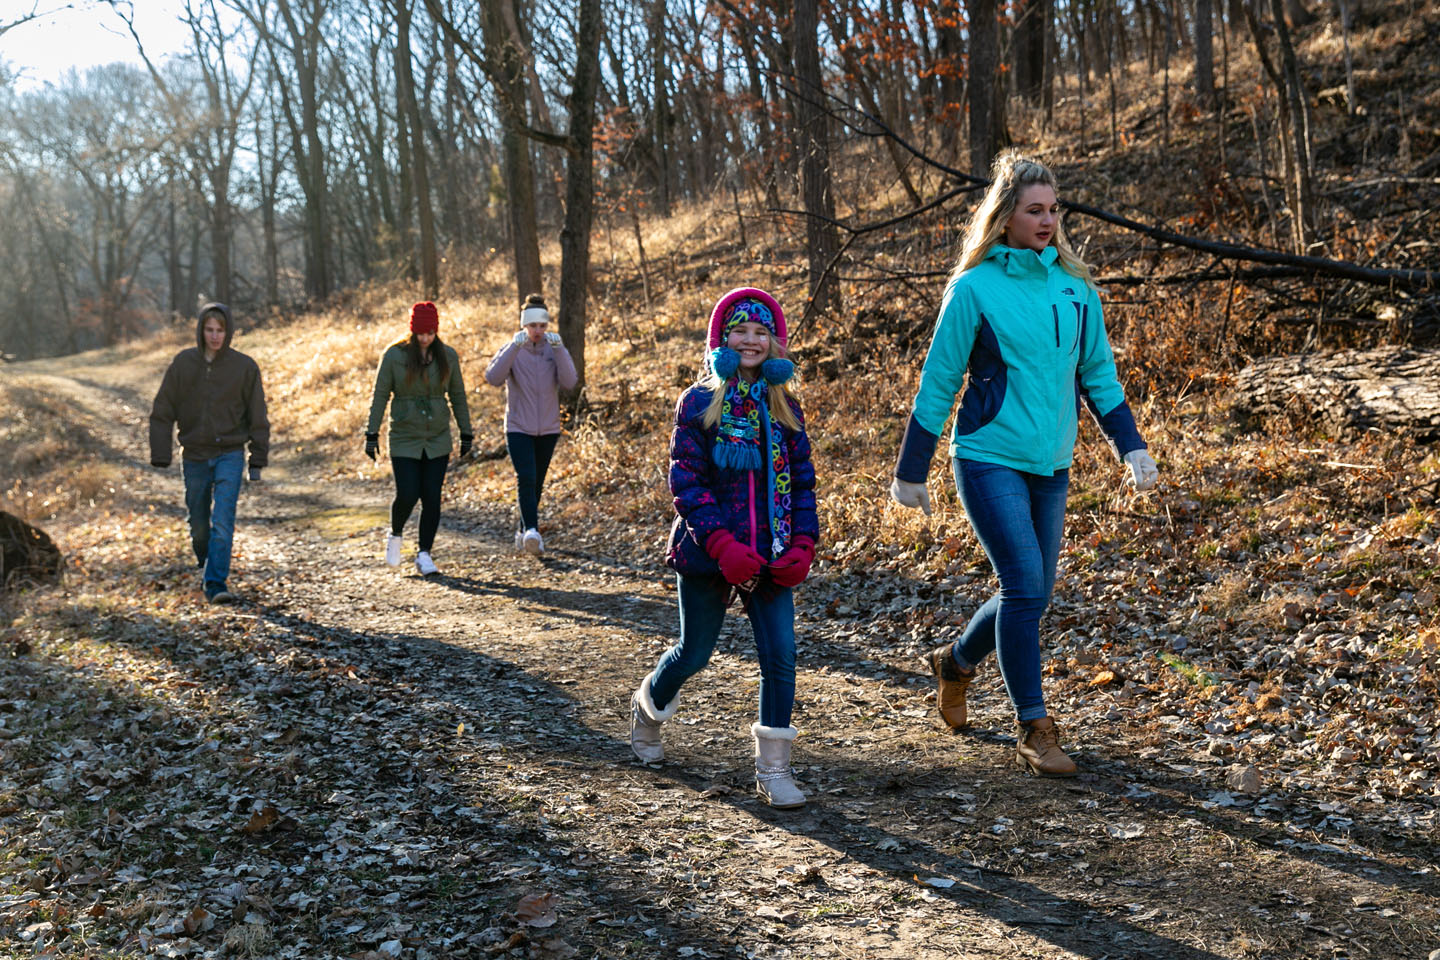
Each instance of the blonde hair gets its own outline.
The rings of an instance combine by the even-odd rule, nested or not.
[[[990,250],[1002,237],[1017,207],[1020,194],[1025,188],[1034,185],[1045,185],[1058,192],[1055,176],[1044,164],[1015,150],[1005,150],[995,160],[991,169],[991,184],[968,224],[960,256],[950,276],[951,280],[983,261]],[[1057,220],[1051,244],[1056,248],[1060,264],[1066,271],[1094,287],[1095,281],[1091,268],[1076,253],[1065,234],[1062,221]]]
[[[788,401],[795,396],[791,388],[792,379],[782,384],[769,384],[767,392],[767,403],[774,419],[791,430],[799,430],[801,426]],[[711,390],[711,398],[702,418],[703,425],[708,429],[719,423],[728,383],[711,369],[698,382],[698,387]],[[782,357],[784,352],[775,337],[767,331],[770,348],[766,359]]]

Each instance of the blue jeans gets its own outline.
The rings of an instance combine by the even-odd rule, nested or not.
[[[1068,468],[1049,476],[1025,473],[1002,465],[955,458],[954,474],[965,512],[1000,581],[999,590],[976,611],[951,652],[962,669],[975,666],[994,650],[1007,691],[1022,723],[1047,716],[1041,689],[1039,624],[1054,587],[1068,485]]]
[[[517,479],[517,491],[522,530],[538,528],[538,504],[543,488],[545,479],[559,436],[555,434],[537,436],[516,432],[506,432],[507,448]]]
[[[203,461],[182,460],[186,504],[192,545],[198,564],[204,568],[204,589],[207,596],[226,589],[230,566],[237,502],[242,480],[245,458],[243,449],[237,449]]]
[[[665,709],[687,679],[702,670],[710,660],[724,619],[730,587],[720,575],[677,576],[681,639],[661,657],[651,681],[651,699],[657,709]],[[762,725],[789,728],[795,695],[795,650],[793,590],[771,586],[763,599],[758,592],[751,594],[745,605],[754,636],[761,673],[758,715]]]

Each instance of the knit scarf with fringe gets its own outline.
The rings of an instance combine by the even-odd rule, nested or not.
[[[712,457],[718,467],[740,471],[765,469],[768,519],[771,532],[771,559],[779,557],[789,545],[791,533],[791,481],[787,452],[777,424],[767,402],[768,385],[763,378],[751,383],[737,376],[728,381]],[[768,458],[763,455],[762,433],[768,440]]]

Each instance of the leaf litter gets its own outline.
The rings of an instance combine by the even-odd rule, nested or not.
[[[444,527],[445,575],[430,583],[376,563],[377,526],[361,537],[305,518],[361,515],[388,496],[383,477],[288,482],[285,504],[242,503],[235,568],[246,603],[230,610],[202,606],[176,518],[156,519],[147,506],[177,499],[172,488],[138,472],[115,503],[57,527],[77,561],[68,586],[25,595],[3,637],[15,654],[0,660],[0,936],[40,955],[430,958],[468,956],[949,956],[957,922],[971,955],[1245,957],[1424,955],[1440,945],[1436,882],[1438,512],[1402,493],[1437,468],[1432,454],[1374,437],[1306,453],[1271,438],[1232,438],[1218,451],[1182,410],[1151,418],[1167,481],[1162,497],[1119,496],[1101,444],[1082,441],[1059,583],[1046,624],[1046,696],[1085,772],[1069,784],[1023,780],[1007,762],[1014,735],[998,673],[989,664],[972,689],[976,730],[958,737],[939,732],[923,651],[958,634],[993,582],[949,489],[928,521],[883,505],[877,481],[836,469],[849,448],[818,452],[831,484],[816,575],[799,594],[798,774],[813,801],[785,816],[761,807],[750,792],[748,732],[757,676],[744,626],[727,626],[708,674],[685,689],[662,768],[633,765],[623,740],[630,691],[674,636],[674,596],[646,518],[654,490],[627,482],[663,447],[663,424],[592,476],[567,463],[555,479],[553,552],[539,564],[509,554],[505,464],[457,471]],[[820,403],[811,425],[817,438],[839,432]],[[1372,463],[1362,476],[1326,463]]]

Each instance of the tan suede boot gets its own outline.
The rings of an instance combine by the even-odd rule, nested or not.
[[[1076,774],[1077,766],[1061,749],[1059,743],[1059,728],[1049,716],[1018,725],[1016,764],[1026,772],[1043,777],[1070,777]]]
[[[941,719],[952,732],[968,728],[968,717],[966,701],[967,690],[975,675],[974,669],[967,673],[961,670],[952,656],[952,644],[945,644],[931,650],[926,659],[938,683],[937,705]]]

